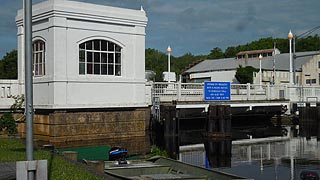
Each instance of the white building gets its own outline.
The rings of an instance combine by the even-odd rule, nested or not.
[[[50,0],[33,6],[33,51],[34,61],[33,65],[34,69],[34,102],[35,108],[47,108],[51,109],[62,108],[132,107],[145,107],[145,60],[145,29],[147,22],[145,11],[118,8],[63,0]],[[24,58],[22,54],[23,44],[23,15],[20,9],[16,18],[18,28],[19,70],[19,80],[23,81],[24,77]]]
[[[242,52],[238,53],[237,58],[230,58],[211,60],[205,60],[192,67],[185,72],[187,75],[190,82],[219,81],[223,81],[230,82],[235,84],[239,83],[235,77],[237,69],[240,66],[244,67],[251,66],[259,70],[260,66],[259,54],[264,54],[261,60],[262,78],[262,84],[272,84],[274,80],[275,84],[289,84],[289,53],[280,54],[277,49],[275,55],[270,55],[269,49],[266,50],[259,50]],[[320,86],[320,54],[317,50],[312,52],[302,52],[296,53],[297,57],[294,62],[295,78],[296,85],[306,86],[307,85]],[[253,74],[253,84],[259,84],[260,79],[259,72]]]
[[[51,143],[57,147],[80,146],[118,143],[123,142],[127,148],[134,152],[143,151],[146,145],[145,138],[145,131],[148,127],[150,112],[146,99],[145,84],[145,30],[147,23],[146,11],[119,8],[85,3],[66,0],[49,0],[38,4],[33,5],[32,19],[33,51],[33,70],[34,76],[33,81],[35,114],[34,123],[34,138]],[[18,66],[19,72],[17,81],[1,81],[0,84],[3,89],[0,109],[8,108],[14,101],[7,96],[24,94],[24,40],[23,11],[19,10],[16,19],[18,30]],[[19,131],[24,135],[24,124],[21,124]],[[138,138],[131,147],[129,141]]]

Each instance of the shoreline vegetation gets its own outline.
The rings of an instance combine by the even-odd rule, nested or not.
[[[39,150],[35,149],[34,152],[34,160],[48,160],[48,179],[53,180],[66,180],[64,179],[73,180],[71,179],[78,180],[88,180],[86,179],[95,180],[102,180],[108,178],[102,173],[100,173],[88,167],[81,163],[77,162],[72,162],[67,160],[59,155],[53,154],[48,151]],[[0,162],[7,162],[26,161],[26,150],[25,146],[19,138],[0,137]]]

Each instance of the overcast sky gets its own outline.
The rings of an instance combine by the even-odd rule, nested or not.
[[[76,0],[78,1],[135,9],[140,9],[141,4],[146,11],[149,20],[146,31],[146,48],[154,48],[160,51],[165,52],[168,45],[171,45],[173,56],[179,56],[189,52],[196,55],[203,54],[207,54],[215,47],[220,47],[223,51],[226,47],[243,44],[266,37],[282,38],[286,38],[289,30],[296,34],[302,33],[312,28],[320,25],[320,0]],[[9,51],[17,48],[17,43],[15,18],[17,10],[22,7],[22,0],[1,0],[0,11],[0,59]],[[33,0],[34,4],[45,0]]]

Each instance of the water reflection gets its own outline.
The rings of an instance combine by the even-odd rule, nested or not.
[[[306,140],[306,138],[299,137],[297,138],[291,138],[284,141],[264,143],[260,144],[244,145],[233,145],[232,156],[233,167],[225,171],[230,172],[237,172],[241,174],[241,169],[251,167],[253,170],[256,166],[260,166],[260,173],[253,172],[249,173],[256,179],[271,179],[274,177],[273,179],[300,179],[299,176],[300,172],[304,170],[310,170],[315,171],[319,173],[319,161],[320,156],[319,152],[320,148],[319,143],[316,138],[310,138],[310,140]],[[241,156],[241,152],[251,148],[251,153],[249,158],[249,153],[245,154],[248,156]],[[259,162],[259,157],[260,159],[260,165]]]
[[[223,171],[256,179],[300,179],[299,174],[304,170],[309,170],[314,171],[320,174],[320,142],[315,138],[311,138],[308,140],[302,137],[291,138],[287,137],[274,137],[270,138],[260,139],[262,141],[257,141],[257,139],[247,140],[240,140],[231,142],[231,140],[214,140],[206,139],[203,144],[179,146],[179,159],[184,162],[190,163],[204,167],[217,168]]]
[[[205,139],[204,145],[206,153],[206,167],[208,168],[227,167],[231,167],[231,150],[232,148],[231,141],[230,139],[226,140],[217,140]]]

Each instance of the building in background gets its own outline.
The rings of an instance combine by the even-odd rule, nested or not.
[[[231,82],[235,84],[239,83],[235,76],[238,67],[240,66],[244,67],[249,66],[259,69],[259,55],[262,54],[261,64],[262,74],[262,84],[273,84],[273,77],[275,84],[289,84],[289,53],[285,53],[281,54],[277,49],[275,55],[276,56],[269,54],[273,52],[268,49],[264,50],[247,51],[238,53],[236,58],[228,58],[212,60],[205,60],[197,64],[184,72],[188,82],[221,81]],[[295,79],[296,85],[308,86],[313,85],[313,86],[320,85],[320,56],[318,51],[313,51],[311,52],[304,52],[296,53],[297,56],[301,56],[303,57],[296,58],[294,62],[295,66]],[[259,84],[259,72],[253,74],[253,84]]]

